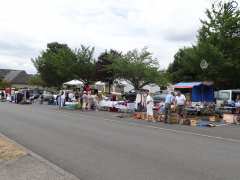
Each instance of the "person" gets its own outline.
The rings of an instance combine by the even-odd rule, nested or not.
[[[56,98],[58,107],[58,109],[61,109],[62,105],[62,95],[65,93],[62,91],[60,91]]]
[[[235,101],[236,113],[239,114],[240,114],[240,95],[237,95],[237,97]]]
[[[61,92],[60,101],[60,107],[63,108],[65,104],[65,102],[66,96],[64,91]]]
[[[98,93],[94,93],[92,96],[93,104],[93,109],[96,111],[98,111],[99,107],[99,104]]]
[[[175,101],[176,99],[177,114],[177,118],[179,123],[182,124],[183,124],[183,122],[182,118],[184,115],[184,110],[186,102],[186,98],[181,92],[177,92],[177,95]]]
[[[93,102],[93,98],[90,90],[87,94],[88,99],[87,108],[88,110],[92,110]]]
[[[171,105],[173,104],[174,100],[174,94],[173,92],[169,92],[166,97],[165,100],[165,112],[164,121],[165,123],[169,123],[170,122],[171,110]]]
[[[84,91],[82,97],[82,110],[86,110],[88,102],[88,96],[86,91]]]
[[[79,100],[80,96],[78,91],[76,91],[74,96],[75,96],[76,101],[79,102]]]
[[[70,92],[65,91],[65,102],[70,102],[69,93]]]
[[[76,100],[74,93],[71,91],[70,93],[69,91],[68,98],[69,96],[69,101],[72,102]]]
[[[153,106],[154,106],[153,102],[153,98],[151,96],[149,91],[146,91],[147,97],[146,96],[146,101],[147,115],[147,119],[148,121],[153,120],[151,121],[156,122],[153,117]]]
[[[1,91],[1,98],[0,98],[2,101],[5,97],[5,95],[4,91]]]

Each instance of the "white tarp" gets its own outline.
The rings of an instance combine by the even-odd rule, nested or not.
[[[64,83],[64,85],[75,86],[82,86],[85,84],[81,81],[77,80],[71,80],[71,81]]]
[[[94,84],[100,86],[104,86],[106,84],[104,82],[98,81]]]

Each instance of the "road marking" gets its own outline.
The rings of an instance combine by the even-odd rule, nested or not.
[[[226,138],[218,136],[214,136],[203,134],[191,132],[188,131],[188,132],[182,130],[178,130],[166,128],[159,127],[151,125],[141,124],[135,122],[131,122],[125,121],[125,122],[117,120],[105,118],[102,119],[105,121],[111,122],[113,123],[133,125],[137,127],[144,127],[166,131],[170,132],[183,134],[188,135],[192,135],[202,137],[213,139],[224,141],[227,141],[236,143],[240,143],[240,140],[231,138]],[[79,116],[89,118],[98,118],[95,116],[91,116],[83,114],[79,114]],[[62,113],[67,114],[72,114],[69,112],[65,111]]]

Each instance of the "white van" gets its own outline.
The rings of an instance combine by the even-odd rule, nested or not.
[[[240,89],[237,89],[233,90],[221,90],[216,92],[215,95],[216,100],[216,104],[218,107],[224,104],[224,102],[226,102],[230,104],[231,102],[235,101],[237,96],[240,95]]]

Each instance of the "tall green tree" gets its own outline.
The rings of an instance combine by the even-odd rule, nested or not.
[[[99,58],[98,56],[98,60],[96,63],[96,74],[97,80],[104,81],[102,82],[107,82],[109,85],[109,93],[110,91],[111,86],[116,78],[116,74],[114,73],[113,69],[109,68],[114,62],[119,60],[122,56],[122,53],[111,49],[110,51],[106,51],[100,54]]]
[[[197,44],[191,47],[187,48],[180,49],[176,54],[174,58],[174,62],[169,66],[168,71],[170,75],[173,82],[184,81],[197,81],[210,80],[214,81],[217,87],[221,89],[232,88],[240,88],[240,83],[238,79],[240,72],[240,12],[237,7],[233,7],[231,2],[218,1],[218,2],[213,4],[211,8],[206,10],[206,14],[207,16],[206,20],[202,20],[202,26],[199,31],[197,38]],[[206,69],[203,69],[199,66],[204,59],[208,65]]]
[[[75,50],[75,52],[77,60],[76,67],[74,68],[74,72],[77,79],[80,79],[87,83],[93,82],[96,78],[96,66],[94,56],[94,47],[87,47],[83,45],[82,44],[80,48]]]
[[[65,82],[71,80],[75,77],[74,70],[76,68],[77,62],[77,58],[75,54],[66,44],[62,44],[55,42],[54,43],[50,43],[47,45],[47,49],[41,53],[41,55],[34,59],[32,59],[32,61],[40,75],[41,79],[45,82],[46,86],[54,86],[59,87]]]
[[[111,69],[117,79],[118,78],[128,80],[133,87],[137,90],[140,89],[146,85],[152,84],[154,83],[160,85],[164,85],[162,84],[166,83],[166,79],[164,78],[163,73],[158,70],[159,66],[158,61],[152,57],[152,53],[148,52],[146,48],[145,48],[140,51],[136,50],[133,50],[128,52],[124,55],[120,57],[117,58],[112,64],[108,66],[108,69]]]

